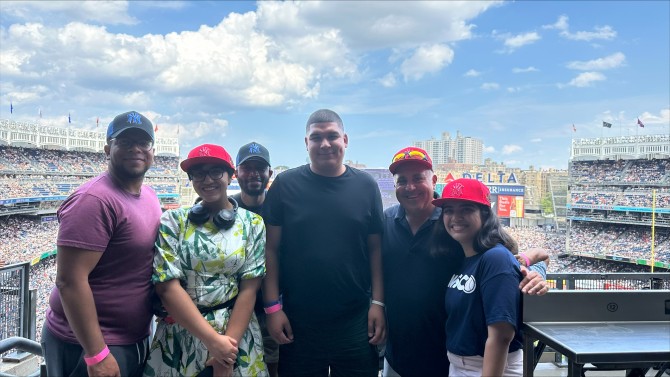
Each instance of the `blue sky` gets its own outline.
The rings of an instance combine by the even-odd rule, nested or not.
[[[218,2],[146,2],[0,1],[0,119],[38,121],[41,108],[44,124],[95,130],[98,116],[101,131],[116,114],[130,110],[139,110],[159,125],[158,136],[176,136],[179,127],[182,156],[199,143],[211,142],[223,145],[234,155],[240,146],[254,139],[269,148],[274,165],[297,166],[308,161],[304,140],[306,118],[317,108],[331,108],[341,114],[350,140],[345,158],[374,167],[387,167],[394,152],[416,140],[439,138],[443,131],[483,139],[486,157],[513,167],[567,168],[571,138],[670,133],[670,1],[636,1],[402,2],[398,1]],[[602,120],[613,124],[612,129],[603,129]],[[646,125],[643,129],[636,126],[637,117]]]

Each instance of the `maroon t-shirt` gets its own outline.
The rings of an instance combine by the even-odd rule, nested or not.
[[[116,185],[107,172],[84,184],[65,200],[58,211],[59,229],[57,245],[104,253],[88,277],[93,294],[99,322],[105,341],[108,345],[120,345],[136,343],[149,335],[152,315],[149,294],[152,286],[151,279],[154,248],[161,212],[159,201],[154,191],[150,187],[143,185],[139,196],[126,192]],[[50,298],[50,307],[47,311],[46,324],[55,335],[65,341],[78,343],[64,313],[58,289],[53,288]]]

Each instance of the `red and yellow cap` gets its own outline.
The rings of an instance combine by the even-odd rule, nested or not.
[[[402,149],[395,154],[389,167],[390,172],[394,174],[397,169],[401,164],[411,162],[415,163],[419,163],[425,166],[426,168],[431,169],[433,168],[432,164],[432,160],[425,150],[417,147],[407,147]]]

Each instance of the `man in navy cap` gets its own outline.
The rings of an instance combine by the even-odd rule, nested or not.
[[[94,375],[117,376],[138,376],[142,374],[147,354],[152,314],[150,302],[153,250],[161,213],[159,201],[154,191],[143,183],[145,174],[153,163],[154,153],[154,127],[149,119],[137,112],[133,111],[117,115],[107,128],[107,144],[103,147],[108,163],[107,171],[85,183],[64,201],[58,211],[59,229],[57,241],[57,267],[56,286],[52,292],[42,336],[42,345],[48,376]]]
[[[269,152],[264,146],[254,141],[242,146],[239,150],[236,159],[236,176],[242,192],[232,195],[240,207],[260,215],[265,201],[267,187],[272,173]],[[267,330],[265,313],[263,309],[263,302],[262,291],[258,290],[257,297],[254,310],[258,319],[263,336],[264,359],[271,377],[278,376],[279,345],[272,339]]]

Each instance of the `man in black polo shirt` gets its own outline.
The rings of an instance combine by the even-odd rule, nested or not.
[[[441,209],[432,205],[437,177],[433,172],[432,160],[423,149],[408,146],[395,154],[389,169],[394,176],[396,196],[400,204],[386,209],[384,213],[384,230],[382,239],[383,269],[388,333],[383,376],[421,377],[428,376],[446,376],[449,369],[449,363],[447,358],[445,329],[446,315],[444,306],[445,290],[451,276],[449,266],[444,256],[430,254],[430,240],[434,225],[440,219]],[[522,282],[524,293],[535,294],[544,294],[548,289],[544,280],[537,272],[530,272]],[[542,249],[532,249],[525,253],[534,262],[541,260],[547,255]],[[543,272],[544,264],[539,263],[532,268]]]

